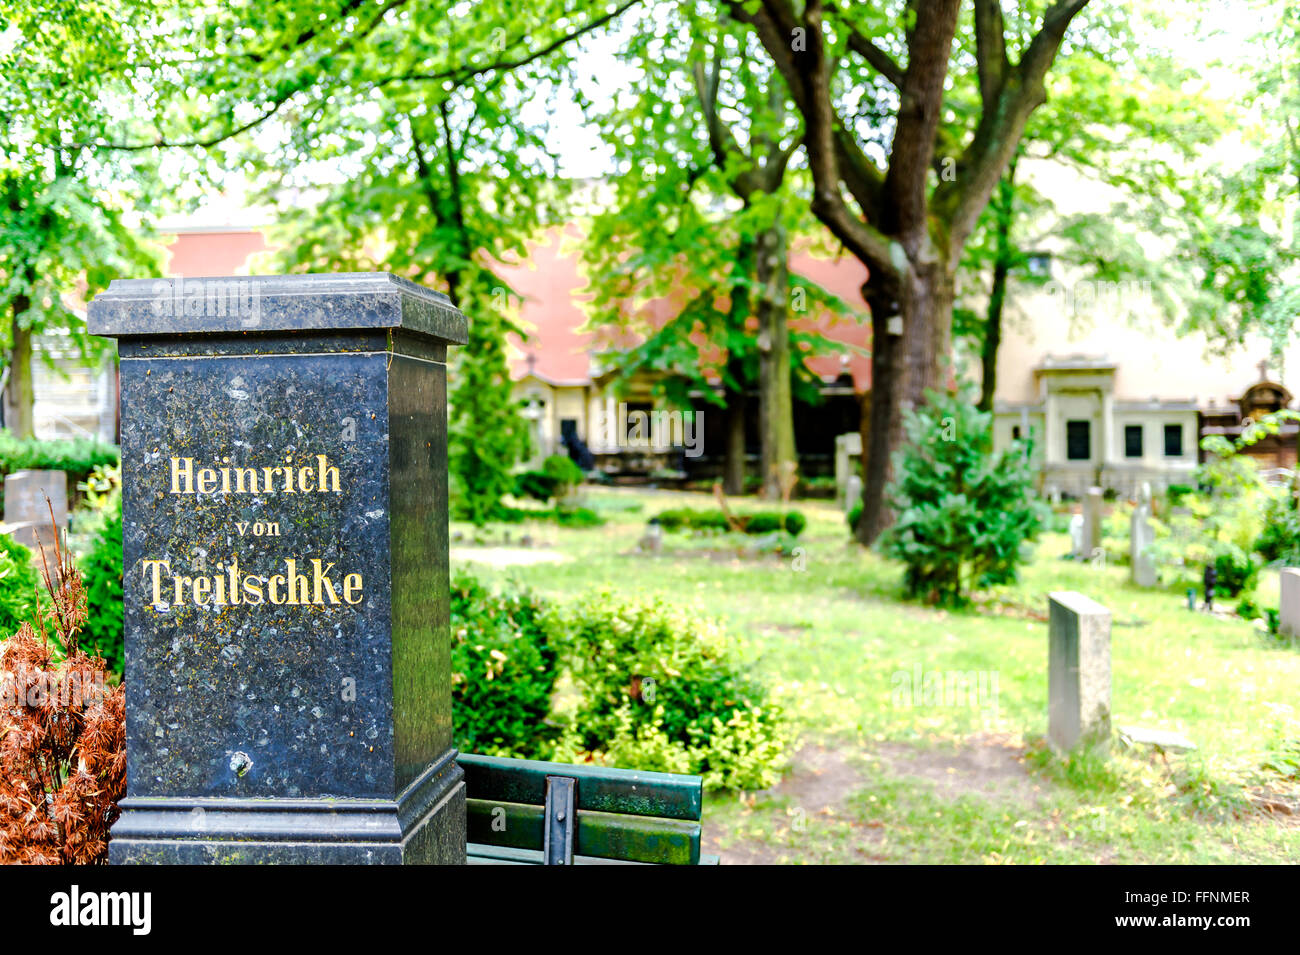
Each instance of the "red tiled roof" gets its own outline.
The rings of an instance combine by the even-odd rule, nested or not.
[[[594,335],[578,331],[587,320],[580,304],[587,300],[579,256],[580,234],[572,226],[562,231],[554,230],[529,248],[529,260],[497,269],[498,275],[523,297],[519,319],[530,340],[523,342],[511,335],[511,375],[517,381],[530,373],[529,356],[533,357],[532,372],[552,384],[580,384],[591,380],[591,357],[600,351]],[[837,354],[809,358],[809,367],[825,380],[833,380],[846,369],[852,374],[856,390],[863,391],[870,386],[870,318],[859,291],[868,274],[861,264],[846,255],[832,260],[799,252],[791,257],[792,270],[831,292],[861,313],[861,321],[841,318],[822,308],[792,319],[792,327],[807,331],[818,330],[830,340],[863,348],[864,354],[846,352],[847,364]],[[662,326],[683,303],[657,298],[642,308],[639,314],[649,328]],[[712,360],[721,360],[720,352]]]
[[[574,226],[551,230],[530,246],[527,260],[497,266],[496,273],[522,298],[519,323],[528,336],[527,342],[510,335],[512,377],[517,381],[529,372],[528,355],[534,356],[533,370],[538,376],[553,384],[581,384],[590,380],[592,355],[599,353],[601,343],[631,344],[627,334],[604,333],[599,336],[579,331],[587,320],[581,306],[588,298],[579,255],[581,235]],[[846,255],[831,259],[800,252],[791,256],[791,269],[838,296],[861,313],[861,321],[843,319],[822,310],[792,319],[793,328],[821,331],[828,339],[870,351],[869,315],[859,292],[867,273],[860,263]],[[247,258],[268,247],[259,230],[215,230],[179,232],[169,248],[168,274],[175,276],[222,276],[247,271]],[[846,362],[836,355],[809,358],[809,368],[828,381],[848,369],[858,392],[870,386],[869,355],[849,352]],[[685,303],[660,297],[644,305],[638,315],[650,327],[660,327]]]

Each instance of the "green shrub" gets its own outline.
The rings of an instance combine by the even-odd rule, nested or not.
[[[1215,591],[1218,596],[1234,597],[1244,590],[1253,588],[1258,576],[1259,565],[1251,556],[1232,544],[1220,543],[1217,547],[1214,563],[1217,574]]]
[[[772,533],[782,529],[784,525],[784,518],[780,513],[761,512],[749,515],[747,520],[743,520],[745,533],[760,535]]]
[[[119,674],[124,673],[123,573],[122,510],[119,496],[115,506],[107,511],[103,525],[81,566],[87,597],[88,618],[81,634],[83,649],[99,653],[105,660],[108,669]]]
[[[579,466],[570,458],[566,455],[550,455],[543,463],[542,472],[550,477],[554,482],[554,495],[559,498],[568,497],[577,487],[583,483],[585,475]]]
[[[723,532],[730,530],[731,526],[724,514],[718,509],[695,509],[682,507],[663,511],[653,517],[666,531],[689,530]],[[775,511],[761,511],[734,515],[745,533],[759,535],[784,530],[796,537],[806,527],[806,518],[796,510],[783,513]]]
[[[551,475],[539,470],[523,471],[515,476],[514,497],[519,498],[526,497],[545,502],[555,496],[556,486],[556,481]]]
[[[963,602],[970,590],[1013,581],[1023,557],[1022,545],[1040,530],[1048,509],[1034,495],[1028,442],[1015,442],[1001,453],[993,451],[990,413],[978,411],[972,395],[929,392],[926,405],[905,415],[905,443],[894,459],[894,480],[887,490],[888,498],[898,517],[882,538],[882,551],[906,564],[905,583],[908,594],[942,602]]]
[[[856,526],[862,514],[863,507],[860,501],[852,505],[846,516],[846,522],[851,533],[856,532]]]
[[[1263,508],[1264,526],[1253,547],[1267,561],[1289,566],[1300,564],[1300,510],[1296,509],[1290,490],[1280,493],[1273,493],[1266,501]]]
[[[22,623],[33,618],[36,605],[35,595],[40,583],[39,573],[32,564],[32,552],[6,535],[0,535],[0,639],[7,638],[17,631]]]
[[[725,516],[719,511],[706,511],[687,508],[673,508],[658,513],[651,520],[655,521],[667,532],[685,529],[705,529],[725,531],[728,527]]]
[[[461,571],[452,580],[450,602],[452,678],[452,712],[455,743],[462,751],[491,755],[545,758],[558,731],[548,720],[556,677],[556,659],[543,624],[544,605],[529,593],[502,595],[489,591],[470,575]]]
[[[21,470],[59,470],[67,472],[77,481],[85,480],[99,466],[120,465],[120,451],[117,446],[85,438],[77,438],[46,440],[17,438],[8,429],[0,430],[0,472],[6,474]]]
[[[1180,506],[1185,498],[1196,493],[1196,488],[1188,485],[1176,484],[1169,484],[1166,488],[1166,496],[1171,506]]]
[[[553,639],[557,642],[579,698],[572,720],[571,743],[615,765],[633,759],[632,754],[654,752],[657,765],[672,765],[702,776],[709,789],[756,789],[774,784],[784,763],[787,738],[785,719],[764,688],[734,662],[735,647],[716,624],[684,614],[659,601],[618,603],[606,592],[551,614]]]
[[[588,507],[566,507],[556,506],[555,517],[560,526],[572,528],[586,528],[600,526],[605,523],[604,518]]]

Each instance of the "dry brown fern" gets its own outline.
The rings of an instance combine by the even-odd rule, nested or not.
[[[56,532],[54,540],[55,567],[52,573],[42,549],[42,574],[49,605],[38,607],[36,618],[0,644],[0,864],[101,864],[107,861],[108,831],[118,814],[117,803],[125,791],[126,773],[124,696],[122,687],[107,687],[105,661],[80,650],[77,637],[88,616],[81,578]]]

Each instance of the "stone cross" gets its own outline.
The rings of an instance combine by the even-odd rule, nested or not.
[[[185,280],[182,294],[168,280],[118,280],[89,304],[89,330],[118,339],[121,373],[128,786],[109,847],[112,863],[452,863],[465,859],[465,794],[451,738],[446,435],[446,347],[466,340],[466,320],[443,296],[386,273]]]
[[[1083,744],[1107,744],[1111,733],[1111,674],[1110,655],[1111,613],[1103,606],[1078,592],[1051,592],[1049,596],[1049,743],[1060,752],[1068,752]]]

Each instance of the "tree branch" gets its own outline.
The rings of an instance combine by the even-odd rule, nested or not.
[[[1019,64],[1007,73],[994,108],[984,107],[974,136],[962,157],[956,182],[940,183],[933,206],[947,211],[950,225],[948,236],[950,262],[956,262],[994,188],[1016,152],[1030,114],[1046,100],[1045,78],[1072,20],[1090,0],[1056,0],[1045,13],[1042,26],[1029,45]]]
[[[901,91],[896,129],[890,152],[884,188],[887,206],[885,218],[879,223],[887,233],[908,236],[913,246],[924,238],[928,205],[929,170],[941,112],[943,93],[961,0],[910,0],[909,7],[914,17],[914,24],[908,36],[908,66]],[[907,249],[911,257],[920,253],[919,247]]]
[[[838,21],[847,29],[847,44],[849,49],[861,56],[867,63],[896,88],[902,89],[905,72],[889,53],[877,46],[872,39],[864,35],[855,27],[841,16]]]
[[[1000,0],[974,0],[974,10],[977,66],[980,92],[985,111],[995,108],[1003,86],[1005,76],[1009,69],[1006,53],[1004,20]]]

